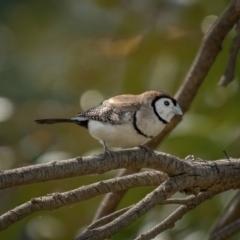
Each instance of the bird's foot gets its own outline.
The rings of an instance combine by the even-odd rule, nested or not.
[[[140,150],[149,151],[153,151],[153,149],[149,148],[148,147],[143,145],[140,145],[138,146]]]
[[[108,156],[109,157],[113,157],[113,152],[108,149],[105,142],[103,140],[102,142],[104,149],[104,154]]]
[[[105,149],[104,154],[108,156],[109,157],[113,157],[113,151],[111,151],[107,149]]]
[[[195,156],[193,155],[188,155],[187,158],[186,156],[184,160],[189,161],[194,161],[205,162],[205,161],[199,158],[195,158]]]

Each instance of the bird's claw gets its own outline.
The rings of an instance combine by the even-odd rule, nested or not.
[[[105,149],[104,154],[108,156],[109,157],[113,157],[113,152],[107,149]]]
[[[148,151],[152,151],[152,149],[147,147],[148,146],[140,145],[138,146],[140,150]]]

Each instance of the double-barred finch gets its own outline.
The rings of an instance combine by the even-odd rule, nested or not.
[[[99,105],[77,115],[76,117],[68,119],[44,119],[34,120],[39,124],[71,123],[79,125],[88,129],[89,133],[103,144],[105,151],[109,153],[107,146],[110,146],[120,148],[130,148],[142,145],[158,135],[168,123],[175,114],[182,115],[182,111],[176,100],[167,93],[155,91],[148,91],[138,95],[119,95],[104,101]]]

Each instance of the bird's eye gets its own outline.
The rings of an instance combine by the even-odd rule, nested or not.
[[[169,104],[169,101],[164,101],[164,105],[167,106],[169,106],[170,102]]]

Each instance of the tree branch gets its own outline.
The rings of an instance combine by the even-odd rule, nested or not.
[[[221,230],[214,232],[214,234],[209,237],[208,240],[224,240],[228,239],[232,236],[239,231],[240,227],[240,219],[239,219],[235,221],[225,227],[224,226]]]
[[[53,180],[69,177],[82,176],[92,174],[100,174],[121,168],[150,168],[161,171],[171,176],[175,176],[181,174],[193,174],[201,176],[204,172],[206,175],[203,181],[208,182],[212,182],[212,179],[207,179],[211,176],[216,177],[216,181],[222,182],[223,180],[228,181],[232,180],[234,175],[238,180],[236,173],[240,167],[240,164],[237,159],[212,161],[197,160],[193,161],[183,160],[174,156],[165,153],[159,152],[149,149],[141,149],[137,150],[130,150],[113,152],[111,157],[107,155],[102,154],[60,161],[56,161],[48,163],[3,171],[0,175],[0,188],[4,188]],[[223,179],[218,178],[225,170],[221,168],[224,166],[232,175],[223,175]],[[216,185],[216,182],[212,184]]]
[[[155,171],[151,171],[149,172],[145,172],[119,178],[116,178],[96,183],[86,186],[81,187],[74,190],[62,193],[55,193],[42,197],[35,198],[19,206],[0,216],[0,230],[4,230],[16,222],[21,220],[29,215],[39,211],[56,209],[64,206],[87,200],[96,196],[110,192],[118,191],[130,188],[142,186],[155,186],[160,184],[167,179],[167,175],[163,173]]]
[[[238,54],[240,46],[240,23],[239,21],[236,25],[236,35],[233,40],[232,45],[230,50],[230,54],[226,69],[218,84],[219,86],[223,86],[226,87],[234,78],[235,67]]]
[[[215,233],[217,237],[217,234],[226,226],[230,226],[231,224],[231,223],[235,222],[239,219],[240,197],[240,191],[238,190],[234,197],[231,200],[220,215],[214,225],[209,235],[211,236],[215,236]]]
[[[206,200],[211,198],[217,194],[222,191],[209,191],[201,193],[197,196],[190,196],[186,198],[182,199],[170,199],[163,202],[160,204],[176,204],[174,203],[180,204],[184,204],[184,206],[181,206],[177,209],[171,214],[163,221],[150,230],[145,233],[142,234],[135,239],[136,240],[147,240],[152,239],[161,233],[166,230],[174,227],[175,223],[179,220],[187,213],[199,205]]]
[[[240,163],[239,159],[232,159],[213,161],[209,161],[197,160],[193,161],[189,160],[182,160],[177,157],[148,149],[133,150],[114,152],[110,158],[103,154],[57,162],[44,164],[5,171],[0,176],[1,187],[4,188],[8,186],[11,178],[15,174],[17,180],[11,186],[55,179],[53,172],[58,172],[60,177],[64,173],[68,173],[64,167],[70,164],[72,171],[78,171],[78,175],[82,175],[102,173],[110,170],[122,168],[150,168],[162,171],[164,173],[153,171],[140,173],[119,178],[109,180],[78,188],[78,189],[63,193],[55,193],[44,197],[36,198],[4,214],[0,218],[0,229],[4,229],[34,212],[45,210],[50,210],[81,201],[83,201],[104,193],[119,191],[138,186],[157,185],[162,184],[132,207],[115,219],[102,226],[93,229],[89,229],[76,239],[103,239],[111,236],[118,231],[132,223],[156,205],[163,203],[176,192],[185,190],[193,192],[197,189],[200,191],[221,191],[238,188],[240,187],[240,174],[239,176]],[[29,175],[31,170],[36,175]],[[45,172],[41,171],[45,168]]]
[[[156,158],[161,155],[162,162],[166,162],[164,163],[166,169],[167,167],[166,161],[176,157],[166,154],[162,153],[158,153],[150,150],[138,149],[140,150],[132,150],[113,152],[111,157],[107,155],[103,154],[96,155],[84,157],[77,157],[77,158],[60,161],[55,161],[47,163],[41,164],[3,171],[0,175],[0,189],[8,188],[10,187],[54,180],[92,174],[101,174],[114,169],[125,168],[140,168],[144,166],[150,160],[149,164],[152,164],[152,158]],[[155,161],[156,165],[156,170],[159,166],[159,162]]]
[[[152,208],[163,201],[170,197],[177,191],[179,187],[181,188],[186,182],[187,178],[182,178],[174,177],[167,180],[144,198],[121,216],[109,223],[101,227],[91,230],[87,230],[74,240],[83,240],[92,239],[90,240],[105,239],[110,237],[114,234],[135,221],[143,215]]]
[[[104,225],[110,222],[116,218],[120,216],[131,208],[133,205],[130,206],[123,209],[118,210],[113,213],[103,217],[95,221],[90,225],[86,228],[89,229],[93,229]]]
[[[122,198],[125,194],[127,190],[126,190],[118,192],[110,193],[109,193],[104,197],[99,206],[94,217],[94,220],[100,219],[105,216],[107,216],[111,213],[114,212],[118,204],[121,200]],[[118,177],[120,177],[130,175],[136,173],[137,173],[142,169],[136,168],[132,168],[128,169],[125,169],[119,172]]]

